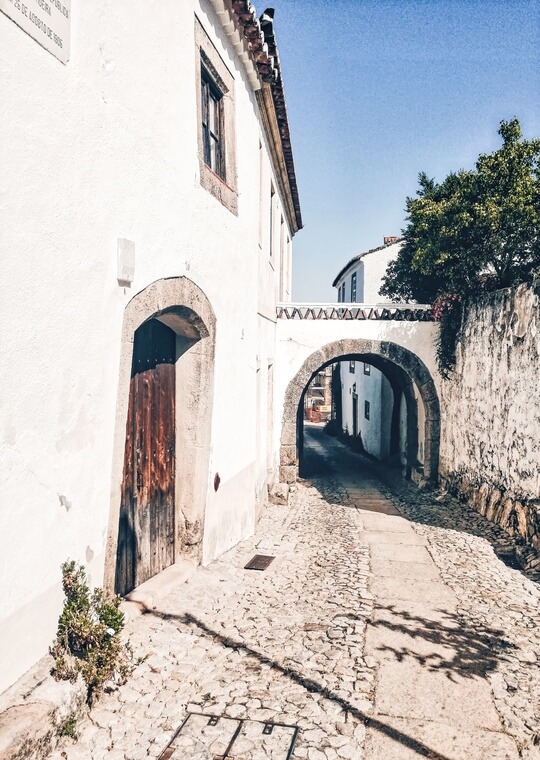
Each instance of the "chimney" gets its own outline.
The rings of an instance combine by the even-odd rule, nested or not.
[[[395,243],[399,240],[399,236],[386,236],[382,239],[384,240],[384,245],[387,245]]]

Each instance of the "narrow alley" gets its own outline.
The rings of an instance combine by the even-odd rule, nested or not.
[[[245,541],[208,567],[187,569],[188,581],[140,601],[141,614],[131,616],[125,630],[140,661],[127,684],[102,696],[80,727],[78,742],[64,738],[50,760],[168,758],[245,760],[303,758],[310,760],[406,760],[423,756],[435,760],[539,758],[540,751],[540,587],[498,559],[489,541],[480,535],[482,518],[470,511],[472,529],[468,532],[466,507],[454,529],[443,527],[442,503],[430,510],[428,497],[406,490],[392,497],[364,460],[324,433],[320,426],[306,425],[306,472],[287,506],[268,506],[252,540]],[[266,570],[243,569],[255,553],[275,557]],[[486,537],[494,527],[486,522]]]

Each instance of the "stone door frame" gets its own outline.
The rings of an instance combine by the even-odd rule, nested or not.
[[[134,334],[138,327],[149,319],[157,319],[173,329],[177,336],[176,384],[176,451],[175,502],[175,562],[182,557],[190,557],[200,562],[202,555],[202,543],[209,477],[211,429],[214,382],[214,367],[216,319],[208,298],[198,286],[186,277],[173,277],[155,281],[133,297],[125,308],[122,329],[111,485],[111,494],[104,574],[104,588],[111,593],[114,589],[123,467]]]

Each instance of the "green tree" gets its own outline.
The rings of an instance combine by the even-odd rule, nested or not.
[[[540,267],[540,139],[523,140],[519,121],[515,118],[508,122],[501,122],[499,132],[503,141],[502,146],[491,154],[479,156],[474,170],[451,173],[440,184],[420,173],[417,197],[406,200],[407,225],[404,231],[404,244],[397,259],[389,266],[381,293],[398,300],[433,303],[444,294],[451,294],[463,300],[480,291],[510,286],[528,280]]]

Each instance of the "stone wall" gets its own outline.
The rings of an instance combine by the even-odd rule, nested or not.
[[[540,346],[540,282],[531,286],[523,285],[484,296],[468,308],[464,318],[462,337],[458,345],[456,367],[450,379],[442,383],[440,471],[442,482],[451,490],[469,501],[478,511],[513,535],[519,536],[529,545],[540,551]]]

